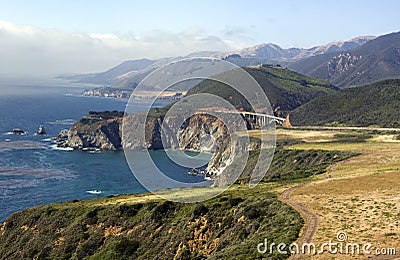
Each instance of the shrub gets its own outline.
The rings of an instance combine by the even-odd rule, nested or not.
[[[125,237],[121,237],[114,243],[113,250],[114,252],[116,257],[121,258],[126,258],[135,254],[140,245],[139,241],[138,241],[134,239],[129,239]]]
[[[160,221],[164,218],[168,218],[170,214],[174,212],[175,210],[175,205],[174,203],[169,201],[164,201],[166,202],[163,202],[154,208],[152,213],[151,217],[153,220]]]
[[[195,207],[194,211],[193,212],[193,218],[197,218],[208,213],[209,209],[203,204],[197,204]]]

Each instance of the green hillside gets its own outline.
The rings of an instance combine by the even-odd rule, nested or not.
[[[400,127],[400,79],[386,80],[365,86],[346,89],[342,91],[318,98],[298,108],[292,112],[290,118],[293,125],[313,125],[340,124],[355,126],[370,126],[393,127]]]
[[[278,200],[275,194],[271,193],[264,187],[260,186],[254,189],[235,187],[215,198],[202,203],[191,204],[175,203],[159,199],[150,194],[136,195],[128,195],[106,198],[53,204],[30,209],[14,214],[0,226],[0,259],[207,259],[255,259],[263,256],[284,259],[289,256],[276,253],[262,255],[257,252],[257,245],[266,238],[270,241],[289,244],[296,240],[304,221],[296,211]],[[197,193],[196,188],[189,193]]]
[[[245,69],[261,86],[268,98],[274,111],[279,115],[286,115],[288,111],[290,111],[315,98],[326,95],[326,94],[336,92],[338,89],[331,84],[322,80],[311,78],[300,74],[285,68],[262,65],[264,66],[246,67]],[[243,97],[236,91],[226,85],[219,82],[209,80],[205,80],[190,90],[187,95],[198,93],[210,93],[222,97],[230,102],[238,108],[242,107],[250,111],[250,107]]]

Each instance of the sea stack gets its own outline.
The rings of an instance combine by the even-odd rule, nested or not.
[[[40,125],[36,133],[38,134],[36,135],[45,135],[46,133],[46,131],[43,125]]]

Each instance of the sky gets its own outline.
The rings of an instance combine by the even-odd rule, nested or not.
[[[154,0],[150,1],[120,0],[0,0],[0,75],[49,75],[73,73],[86,73],[104,71],[126,60],[146,58],[154,59],[164,57],[178,56],[204,50],[231,51],[263,43],[275,43],[285,48],[294,47],[308,48],[334,41],[341,41],[364,35],[382,35],[387,33],[400,31],[398,12],[400,8],[400,1],[396,0],[344,0],[327,1],[307,0],[212,0],[190,1]]]

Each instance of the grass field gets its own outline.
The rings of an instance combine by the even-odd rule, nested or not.
[[[296,200],[318,215],[319,221],[318,227],[312,241],[317,245],[336,240],[337,232],[346,232],[348,236],[348,242],[361,244],[370,243],[374,245],[372,253],[375,247],[382,248],[394,248],[400,251],[400,144],[395,135],[390,134],[372,135],[363,141],[349,142],[338,141],[337,137],[361,135],[364,133],[343,131],[309,131],[280,129],[276,132],[278,139],[300,139],[305,142],[285,147],[289,149],[316,149],[350,151],[359,153],[359,155],[337,163],[331,166],[326,174],[314,177],[309,184],[295,190],[292,195],[292,199]],[[333,255],[326,254],[309,257],[313,259],[348,259],[350,255]],[[369,255],[360,256],[352,256],[358,258],[368,257]]]

